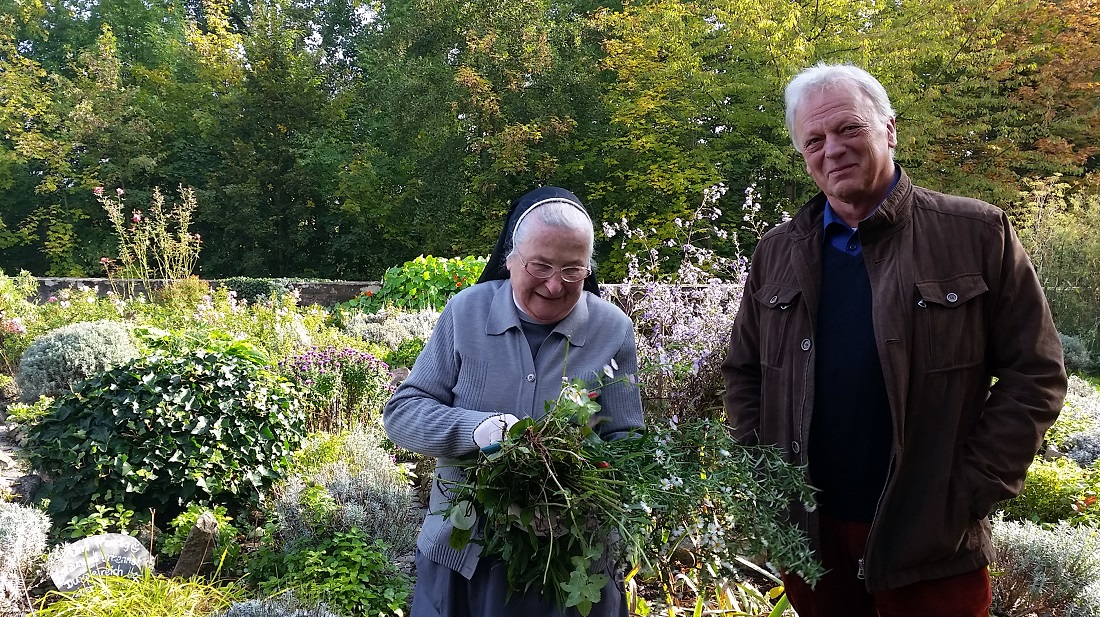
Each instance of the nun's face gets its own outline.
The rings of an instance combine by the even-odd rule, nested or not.
[[[539,222],[531,222],[537,226],[527,236],[527,240],[507,262],[511,282],[518,306],[533,320],[540,323],[555,323],[567,317],[579,300],[583,291],[584,280],[563,282],[559,269],[572,266],[587,267],[589,254],[587,236],[574,230],[551,227]],[[558,269],[549,278],[541,279],[529,274],[524,264],[532,261],[550,264]]]

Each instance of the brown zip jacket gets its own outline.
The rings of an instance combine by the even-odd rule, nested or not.
[[[967,572],[987,565],[993,557],[988,516],[998,501],[1017,495],[1044,435],[1061,410],[1067,384],[1061,345],[1038,279],[1004,212],[982,201],[942,194],[915,186],[902,170],[898,182],[878,210],[858,227],[873,297],[873,325],[893,422],[892,464],[874,519],[864,557],[867,588],[872,592]],[[820,287],[825,195],[819,193],[790,220],[767,233],[757,246],[722,370],[726,387],[724,402],[729,422],[742,442],[779,445],[791,463],[805,465],[814,397],[814,343]],[[794,503],[791,516],[809,533],[812,546],[817,544],[817,515]]]

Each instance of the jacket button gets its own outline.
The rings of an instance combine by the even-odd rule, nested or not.
[[[798,441],[793,441],[791,445],[791,449],[794,454],[799,454],[801,449],[800,444]]]
[[[926,308],[927,304],[925,300],[926,299],[921,298],[923,299],[918,300],[917,305],[922,308]]]
[[[777,295],[773,295],[769,300],[770,305],[771,304],[775,304],[778,300],[778,296]]]
[[[809,351],[811,347],[811,343],[810,339],[806,338],[808,339],[803,339],[801,343],[801,349],[804,351]]]
[[[533,374],[529,374],[526,376],[526,380],[533,383],[535,380],[535,375]]]
[[[958,301],[958,296],[955,292],[951,292],[946,295],[946,300],[950,303],[954,303]]]

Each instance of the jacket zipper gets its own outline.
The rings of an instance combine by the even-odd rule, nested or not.
[[[866,580],[866,570],[865,565],[867,557],[867,553],[871,545],[871,538],[874,528],[875,521],[876,521],[891,480],[896,460],[896,451],[891,453],[891,456],[887,478],[882,491],[876,504],[876,508],[871,523],[871,530],[869,531],[863,555],[857,562],[858,563],[857,580]]]

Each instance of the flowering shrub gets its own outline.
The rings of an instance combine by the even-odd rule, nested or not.
[[[279,366],[282,373],[305,393],[307,428],[311,431],[336,431],[350,429],[378,418],[381,408],[392,393],[388,366],[368,353],[349,348],[337,349],[331,347],[323,349],[314,348],[304,354],[280,362]]]
[[[35,339],[23,354],[15,377],[20,390],[21,401],[33,402],[43,395],[55,397],[69,390],[78,382],[105,371],[114,366],[130,360],[139,355],[126,324],[112,321],[74,323],[51,331]]]
[[[154,187],[149,210],[144,213],[140,210],[126,211],[123,189],[117,188],[113,197],[98,186],[94,192],[107,213],[119,243],[117,261],[103,256],[100,261],[112,282],[117,278],[141,280],[146,290],[150,289],[149,280],[154,279],[184,279],[191,275],[201,248],[201,236],[188,233],[192,215],[197,205],[193,190],[180,185],[179,190],[179,203],[167,206],[159,187]]]
[[[664,420],[675,414],[684,419],[714,417],[720,410],[721,373],[720,365],[727,348],[729,332],[740,303],[748,263],[742,259],[726,257],[698,244],[716,242],[737,243],[725,231],[712,226],[721,213],[713,204],[713,194],[688,221],[674,221],[682,236],[665,240],[659,245],[642,230],[631,228],[626,220],[614,224],[604,223],[604,235],[609,238],[622,237],[622,247],[629,239],[633,244],[650,245],[645,252],[626,254],[628,274],[623,284],[607,287],[608,296],[628,314],[634,323],[647,415],[652,420]],[[671,260],[676,267],[671,274],[666,272]],[[753,204],[747,200],[747,216],[751,215]],[[668,249],[675,249],[675,262]]]
[[[1061,521],[1072,521],[1078,523],[1100,521],[1100,506],[1097,502],[1097,495],[1100,490],[1100,472],[1095,469],[1083,469],[1070,459],[1059,459],[1051,461],[1036,459],[1028,471],[1024,489],[1019,496],[1001,503],[1005,518],[1012,520],[1027,520],[1042,524],[1055,524]]]

